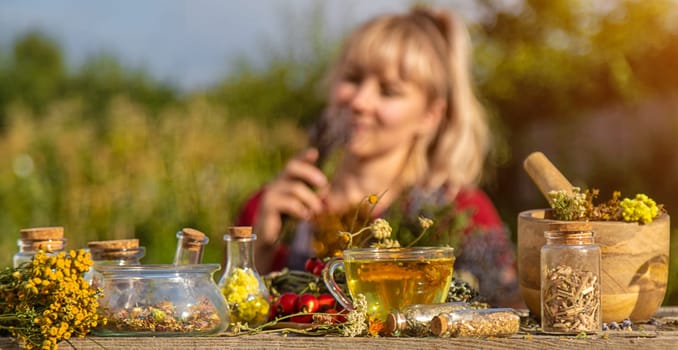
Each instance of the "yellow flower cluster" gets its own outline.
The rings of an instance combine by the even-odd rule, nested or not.
[[[83,337],[101,322],[105,324],[105,319],[100,319],[97,312],[98,302],[102,292],[91,287],[83,277],[93,263],[89,254],[83,250],[62,252],[55,256],[50,256],[41,251],[36,254],[30,263],[24,264],[17,268],[7,268],[0,273],[0,297],[5,302],[0,304],[0,328],[7,329],[27,349],[39,348],[44,349],[58,349],[58,343],[73,336]]]
[[[260,289],[259,281],[252,271],[240,268],[236,268],[224,281],[221,291],[225,298],[229,306],[231,314],[231,323],[247,323],[250,327],[259,325],[267,321],[269,312],[270,305],[267,297]]]
[[[622,215],[625,221],[632,222],[638,221],[644,224],[650,223],[658,215],[659,209],[655,201],[644,194],[637,194],[634,199],[624,198],[620,204],[622,210]]]

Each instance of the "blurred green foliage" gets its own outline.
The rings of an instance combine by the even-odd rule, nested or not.
[[[63,225],[71,247],[82,247],[90,240],[138,237],[148,249],[147,263],[170,262],[174,250],[175,232],[185,226],[201,230],[211,236],[204,261],[219,262],[223,254],[222,235],[235,216],[244,199],[274,175],[291,155],[305,145],[305,126],[321,112],[323,77],[338,42],[324,31],[323,18],[314,12],[309,17],[303,43],[291,42],[284,52],[268,52],[269,62],[263,67],[255,67],[242,60],[222,82],[206,90],[183,95],[171,85],[151,79],[145,72],[121,66],[114,56],[95,56],[73,72],[66,69],[59,44],[43,33],[30,32],[15,40],[12,48],[0,47],[0,228],[0,265],[9,265],[20,227]],[[642,191],[665,205],[671,215],[678,206],[678,188],[674,179],[678,171],[678,101],[678,72],[670,67],[678,60],[678,4],[669,0],[588,2],[581,0],[526,0],[505,8],[504,1],[476,0],[482,16],[471,26],[475,48],[474,72],[479,92],[490,113],[497,144],[487,169],[489,181],[484,184],[510,230],[514,230],[518,212],[548,205],[521,168],[523,159],[532,151],[543,150],[576,186],[601,189],[603,197],[618,189],[627,197]],[[669,290],[665,303],[678,304],[678,259],[671,259]],[[678,243],[673,238],[672,255],[678,254]]]
[[[222,237],[241,203],[250,192],[275,173],[284,160],[299,148],[303,135],[297,127],[288,121],[281,121],[275,130],[260,127],[256,122],[245,118],[234,119],[224,110],[207,103],[205,98],[197,96],[186,100],[182,106],[165,110],[154,119],[145,107],[122,95],[109,101],[108,107],[101,112],[108,121],[105,128],[98,130],[97,120],[83,118],[84,107],[81,99],[64,99],[50,104],[40,119],[23,106],[11,107],[4,137],[0,141],[0,206],[0,225],[5,232],[0,239],[3,266],[10,264],[19,228],[60,225],[65,227],[69,247],[84,247],[89,240],[116,239],[138,237],[147,248],[146,262],[171,262],[176,242],[175,233],[183,227],[192,227],[207,233],[211,241],[204,259],[218,262],[223,254]]]

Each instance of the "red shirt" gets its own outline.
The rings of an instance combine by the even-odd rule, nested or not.
[[[462,210],[469,209],[473,210],[472,220],[473,226],[488,227],[503,227],[502,221],[489,197],[480,189],[461,191],[455,199],[457,205],[457,209]],[[246,201],[236,221],[236,225],[245,226],[252,226],[264,190],[262,188]]]

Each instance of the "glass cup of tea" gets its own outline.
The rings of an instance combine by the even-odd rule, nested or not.
[[[345,295],[334,277],[335,272],[340,266],[344,267],[348,292],[354,300],[360,293],[366,298],[368,314],[384,321],[390,312],[397,311],[413,304],[426,304],[441,303],[445,301],[450,287],[455,259],[453,247],[414,247],[412,248],[368,248],[348,249],[343,251],[343,257],[331,258],[323,272],[323,280],[331,293],[347,311],[355,309],[350,298]]]

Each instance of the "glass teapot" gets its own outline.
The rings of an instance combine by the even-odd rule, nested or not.
[[[99,327],[92,332],[104,336],[186,336],[215,334],[226,330],[230,321],[230,315],[228,307],[211,275],[220,268],[218,264],[159,265],[120,266],[114,265],[99,265],[94,268],[103,276],[102,287],[104,295],[100,301],[99,312],[108,319],[107,324]]]

